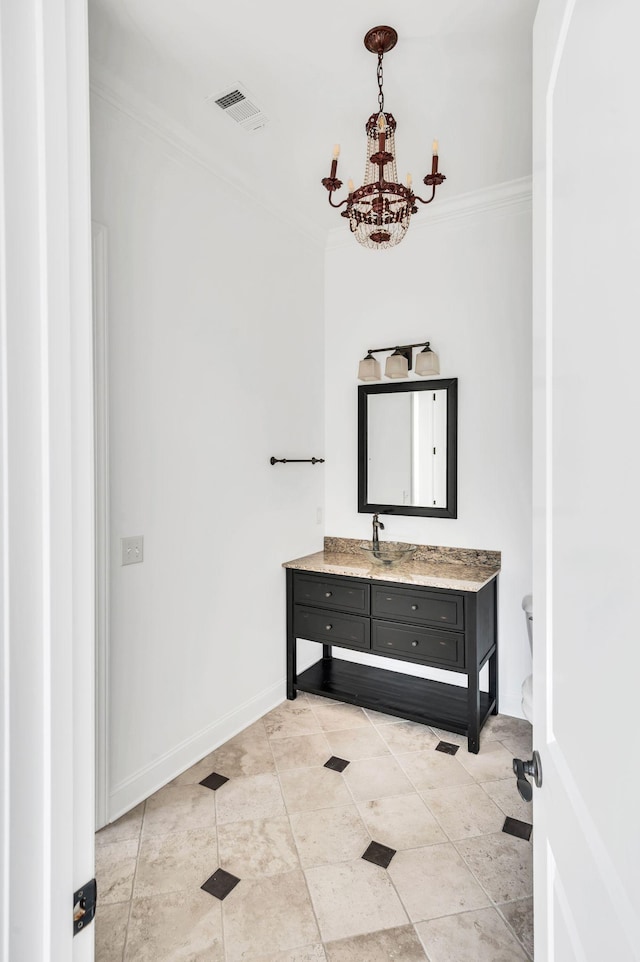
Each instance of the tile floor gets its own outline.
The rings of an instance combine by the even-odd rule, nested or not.
[[[527,722],[506,716],[492,717],[482,731],[480,755],[468,755],[463,737],[303,693],[260,719],[95,837],[99,904],[96,920],[96,962],[517,962],[533,958],[531,842],[502,831],[506,817],[531,823],[531,807],[519,800],[511,765],[513,754],[529,757],[532,732]],[[437,748],[441,741],[458,748],[454,755]],[[213,778],[201,785],[214,772],[228,780]]]

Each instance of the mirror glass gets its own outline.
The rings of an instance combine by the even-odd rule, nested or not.
[[[449,517],[456,517],[457,379],[440,379],[423,382],[404,382],[400,384],[367,385],[359,388],[359,511]]]

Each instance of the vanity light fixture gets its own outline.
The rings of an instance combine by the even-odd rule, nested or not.
[[[378,349],[369,349],[366,356],[359,362],[358,379],[364,381],[377,381],[381,379],[380,363],[372,356],[377,353],[393,352],[387,359],[385,365],[385,376],[389,378],[406,378],[412,367],[413,348],[420,347],[424,348],[416,355],[415,373],[420,376],[432,376],[440,373],[439,361],[438,357],[430,347],[430,342],[420,342],[416,344],[403,345]]]
[[[438,169],[438,140],[433,141],[432,170],[423,179],[423,183],[432,189],[431,196],[426,200],[413,193],[411,173],[407,175],[406,185],[398,182],[395,148],[396,122],[392,114],[384,112],[383,73],[383,55],[395,46],[398,38],[396,30],[388,26],[377,26],[368,31],[364,39],[366,49],[377,55],[378,109],[369,118],[366,124],[367,146],[364,181],[361,187],[354,188],[353,182],[349,179],[347,199],[335,204],[332,198],[334,192],[342,187],[342,182],[337,177],[337,168],[340,146],[335,144],[329,177],[323,178],[322,183],[328,192],[328,199],[331,206],[337,209],[347,205],[341,215],[349,220],[350,230],[360,244],[371,249],[382,249],[397,245],[407,232],[412,214],[418,211],[416,203],[429,204],[434,200],[436,188],[447,178]]]

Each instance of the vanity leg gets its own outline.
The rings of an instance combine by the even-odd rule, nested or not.
[[[498,672],[497,647],[489,661],[489,694],[491,700],[495,700],[495,704],[490,714],[497,715],[499,710],[498,703]]]
[[[489,689],[491,700],[495,699],[495,704],[491,714],[497,715],[499,711],[498,686],[499,679],[498,674],[498,578],[493,581],[494,587],[494,597],[493,626],[495,642],[495,650],[489,661]]]
[[[323,659],[327,659],[332,658],[332,646],[330,645],[323,644]]]
[[[468,749],[469,753],[478,754],[480,746],[480,728],[479,724],[480,708],[480,691],[478,683],[478,674],[469,675],[468,702]]]
[[[297,643],[294,630],[293,579],[293,573],[291,569],[286,569],[286,576],[287,620],[287,699],[291,700],[295,700],[297,695],[296,687],[297,675],[297,666],[296,662],[297,648]]]
[[[467,649],[467,682],[468,686],[467,701],[468,751],[475,754],[479,753],[480,721],[480,692],[478,659],[476,598],[469,599],[466,611]]]

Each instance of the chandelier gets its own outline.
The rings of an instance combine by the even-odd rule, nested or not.
[[[365,48],[377,55],[378,109],[366,122],[367,152],[363,185],[355,189],[352,180],[348,182],[348,197],[337,204],[333,199],[333,193],[342,187],[342,183],[337,177],[337,164],[340,151],[339,144],[334,147],[330,176],[322,179],[322,183],[327,190],[330,205],[336,209],[347,205],[341,215],[349,220],[350,229],[359,243],[371,249],[381,249],[397,245],[407,232],[412,214],[418,211],[416,200],[425,205],[433,201],[436,189],[446,178],[438,169],[438,141],[433,141],[432,171],[423,178],[424,185],[432,188],[431,196],[426,200],[414,194],[409,173],[406,185],[398,183],[395,147],[396,122],[392,114],[384,112],[383,73],[383,55],[394,47],[397,41],[397,32],[389,26],[377,26],[368,31],[364,39]]]

